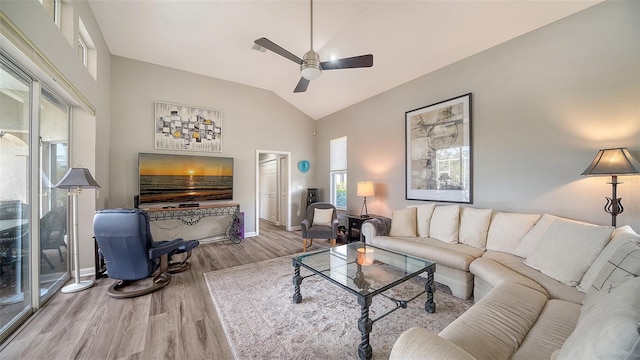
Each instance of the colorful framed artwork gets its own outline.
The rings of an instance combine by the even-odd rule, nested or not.
[[[222,112],[217,110],[163,102],[155,101],[155,149],[178,150],[204,151],[211,152],[222,152]]]
[[[473,203],[473,176],[472,168],[473,156],[472,140],[471,93],[412,110],[405,113],[406,175],[406,199],[462,203]]]

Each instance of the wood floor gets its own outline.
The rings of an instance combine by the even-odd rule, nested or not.
[[[303,249],[300,231],[288,232],[262,221],[260,225],[261,236],[243,239],[240,244],[234,244],[229,241],[202,244],[193,251],[191,270],[172,276],[172,281],[166,288],[146,296],[131,299],[117,300],[106,296],[106,290],[114,280],[106,278],[98,280],[92,289],[73,294],[57,294],[27,323],[11,341],[5,344],[0,352],[0,359],[181,359],[233,359],[231,352],[204,280],[203,273],[297,253]],[[329,241],[316,239],[310,250],[328,247]],[[242,304],[238,304],[238,311],[242,311]]]

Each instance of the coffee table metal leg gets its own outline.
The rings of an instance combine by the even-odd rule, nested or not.
[[[358,327],[361,333],[361,342],[358,348],[358,354],[360,360],[367,360],[371,359],[372,355],[372,348],[369,341],[369,335],[372,329],[373,321],[369,317],[369,308],[373,299],[366,297],[358,297],[358,302],[361,307],[361,315],[358,322]]]
[[[294,275],[292,279],[294,286],[294,293],[292,299],[294,304],[295,303],[301,303],[302,299],[302,296],[300,290],[300,285],[303,279],[300,275],[300,265],[294,261],[293,264],[295,268],[294,273]]]
[[[426,282],[425,287],[427,294],[427,300],[425,304],[425,310],[430,313],[434,313],[436,310],[436,305],[434,301],[434,295],[435,289],[434,276],[433,271],[429,271],[428,273],[427,280],[427,284]]]

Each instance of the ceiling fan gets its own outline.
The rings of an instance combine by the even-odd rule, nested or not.
[[[255,40],[255,43],[300,65],[300,69],[301,77],[293,93],[305,92],[311,80],[317,79],[321,74],[323,70],[328,70],[354,68],[371,67],[373,64],[373,55],[370,54],[321,62],[319,58],[319,54],[313,50],[313,0],[310,0],[310,40],[310,50],[304,54],[302,59],[264,37]]]

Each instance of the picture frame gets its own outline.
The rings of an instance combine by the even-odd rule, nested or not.
[[[155,148],[167,150],[182,150],[216,152],[222,152],[222,111],[218,110],[191,106],[165,102],[155,101],[154,133]]]
[[[466,94],[406,112],[405,117],[406,200],[418,200],[473,204],[473,157],[472,134],[472,93]]]

